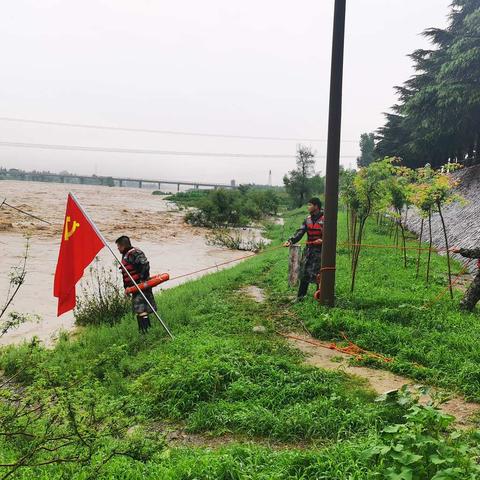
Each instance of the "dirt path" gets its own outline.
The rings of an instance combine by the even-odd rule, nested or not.
[[[300,450],[321,448],[322,442],[311,441],[285,442],[269,440],[261,437],[253,438],[246,435],[236,434],[224,434],[220,436],[206,433],[194,433],[188,432],[184,426],[176,424],[161,423],[153,424],[152,430],[159,431],[163,434],[168,445],[172,447],[180,447],[218,449],[230,445],[251,445],[260,446],[278,451],[287,450]]]
[[[347,354],[326,348],[320,347],[307,342],[311,341],[315,344],[319,340],[300,334],[294,333],[290,335],[300,338],[301,340],[288,338],[288,342],[296,348],[306,354],[306,358],[305,362],[310,365],[328,370],[341,371],[365,379],[376,393],[381,394],[401,388],[404,384],[413,385],[417,383],[408,378],[397,375],[385,370],[380,370],[359,366],[352,366],[349,361],[352,357]],[[440,409],[445,413],[456,416],[456,426],[466,428],[475,426],[477,423],[472,421],[472,417],[476,414],[480,412],[480,404],[465,401],[462,397],[455,396],[445,403],[441,405]]]

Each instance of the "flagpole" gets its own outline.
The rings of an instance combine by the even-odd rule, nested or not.
[[[93,221],[85,211],[74,194],[71,191],[69,194],[75,202],[80,210],[103,243],[105,245],[121,268],[128,276],[132,282],[137,288],[140,293],[146,302],[165,330],[173,340],[174,337],[166,325],[145,295],[136,282],[128,270],[118,258],[112,249],[108,244],[104,236],[99,230]]]

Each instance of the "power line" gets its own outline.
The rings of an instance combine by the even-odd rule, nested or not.
[[[326,139],[306,138],[285,137],[265,136],[239,135],[215,133],[208,133],[168,130],[136,128],[113,126],[107,126],[91,124],[85,124],[66,122],[48,121],[9,117],[0,117],[0,120],[4,121],[44,125],[55,126],[79,128],[129,132],[157,134],[206,137],[239,139],[256,140],[283,141],[311,142],[326,143]],[[355,140],[343,140],[344,143],[359,143]]]
[[[0,146],[11,147],[39,149],[52,150],[75,151],[111,153],[141,154],[156,155],[187,156],[227,157],[238,158],[293,158],[295,155],[273,154],[254,154],[232,153],[204,152],[197,152],[177,151],[150,149],[125,148],[105,147],[97,147],[74,145],[45,144],[37,143],[16,142],[0,141]]]
[[[97,147],[74,145],[43,144],[39,143],[14,142],[4,141],[0,141],[0,146],[9,147],[51,150],[74,151],[110,153],[135,154],[160,155],[181,156],[221,157],[238,158],[292,158],[296,157],[291,154],[256,154],[234,153],[204,152],[173,151],[167,150],[147,149],[104,147]],[[341,158],[358,158],[355,156],[344,156]]]

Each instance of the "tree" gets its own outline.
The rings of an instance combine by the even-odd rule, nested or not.
[[[406,231],[406,226],[404,220],[404,212],[405,214],[405,219],[408,214],[408,209],[411,204],[410,197],[410,193],[414,179],[414,172],[410,169],[406,167],[393,166],[392,172],[392,176],[387,182],[387,186],[386,193],[390,199],[386,209],[393,211],[395,222],[397,244],[398,242],[398,228],[400,228],[402,239],[402,247],[404,263],[404,267],[407,267]]]
[[[444,207],[455,201],[462,201],[462,197],[455,193],[455,189],[459,184],[449,173],[458,168],[458,164],[448,164],[440,170],[435,171],[428,165],[424,168],[418,169],[416,173],[417,181],[411,190],[411,202],[420,210],[422,217],[428,219],[429,239],[429,252],[427,266],[427,283],[429,279],[432,244],[432,236],[431,221],[433,213],[438,213],[441,221],[442,229],[444,236],[447,261],[449,285],[450,293],[453,299],[452,277],[451,269],[448,234],[447,228],[443,214]],[[417,277],[419,271],[420,261],[421,241],[423,233],[424,222],[422,220],[421,233],[419,243],[419,251],[417,263]]]
[[[372,214],[385,211],[386,207],[391,203],[387,194],[388,190],[388,184],[394,171],[393,160],[388,158],[381,161],[371,163],[368,167],[361,168],[357,174],[346,176],[342,183],[343,197],[348,207],[351,214],[352,221],[351,233],[350,237],[353,241],[352,250],[352,263],[351,292],[354,291],[357,270],[366,223],[368,219]]]
[[[286,190],[290,197],[294,206],[299,207],[305,204],[312,192],[312,184],[310,180],[313,175],[315,163],[315,154],[310,147],[299,145],[297,146],[296,165],[296,169],[289,172],[283,179]]]
[[[357,165],[359,168],[368,166],[376,159],[375,150],[375,133],[364,133],[361,135],[360,144],[361,153],[360,157],[357,157]]]
[[[324,194],[325,188],[325,177],[321,176],[319,172],[309,179],[309,180],[311,192],[313,195],[320,196]]]
[[[480,162],[480,49],[480,0],[453,0],[450,21],[447,29],[429,28],[422,34],[432,42],[432,50],[416,50],[410,56],[413,61],[416,74],[396,90],[399,96],[399,101],[387,115],[385,125],[378,130],[376,151],[379,156],[400,156],[406,166],[417,168],[429,163],[434,169],[446,164],[449,160],[468,165]]]
[[[435,209],[435,200],[432,195],[431,185],[433,182],[435,172],[429,165],[416,170],[416,181],[410,193],[410,201],[418,210],[422,218],[421,225],[421,229],[418,244],[417,267],[416,274],[418,279],[420,268],[423,235],[425,227],[425,220],[428,220],[428,233],[429,243],[427,264],[426,273],[426,281],[429,282],[430,274],[431,257],[433,244],[432,231],[432,215]]]
[[[340,194],[340,198],[344,207],[346,207],[346,215],[347,219],[346,223],[347,237],[347,243],[350,245],[355,242],[355,232],[357,219],[356,215],[359,205],[358,199],[354,183],[354,180],[357,173],[354,169],[346,169],[342,166],[340,166],[339,186]]]

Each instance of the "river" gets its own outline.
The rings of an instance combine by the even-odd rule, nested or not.
[[[7,312],[17,312],[37,317],[0,337],[0,344],[20,343],[35,336],[47,345],[53,344],[61,330],[71,331],[74,327],[73,313],[69,312],[60,317],[56,316],[56,300],[53,296],[53,281],[64,217],[67,194],[72,190],[113,248],[114,240],[121,235],[130,235],[133,244],[142,249],[149,258],[152,274],[168,272],[171,276],[181,275],[240,257],[241,253],[222,248],[209,246],[205,241],[204,230],[186,225],[183,221],[183,214],[161,197],[152,195],[151,190],[124,188],[32,182],[0,181],[0,204],[5,197],[8,203],[49,221],[52,225],[42,223],[4,206],[0,210],[0,243],[3,253],[0,265],[0,306],[7,292],[11,268],[20,263],[28,236],[30,248],[27,263],[27,274],[25,283]],[[98,255],[103,265],[111,267],[114,259],[106,248]],[[163,284],[161,288],[169,288],[196,277],[191,276]]]

